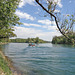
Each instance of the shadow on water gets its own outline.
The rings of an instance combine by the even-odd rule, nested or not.
[[[63,44],[53,44],[53,47],[60,47],[71,48],[75,48],[75,45],[71,45]]]

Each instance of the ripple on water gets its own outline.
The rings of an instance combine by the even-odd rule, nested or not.
[[[15,43],[17,44],[13,43],[9,43],[11,44],[6,45],[3,49],[6,55],[12,59],[14,63],[14,65],[20,69],[22,71],[26,73],[26,75],[75,75],[75,48],[69,47],[71,46],[59,45],[54,45],[49,43],[45,44],[41,44],[37,45],[34,47],[29,47],[28,44],[24,43]]]

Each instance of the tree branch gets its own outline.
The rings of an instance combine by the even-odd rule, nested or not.
[[[39,4],[39,0],[35,0],[42,8],[44,10],[53,17],[54,17],[56,24],[57,28],[59,29],[60,33],[70,40],[70,38],[63,33],[60,28],[58,24],[58,22],[56,16],[50,12],[40,3]]]

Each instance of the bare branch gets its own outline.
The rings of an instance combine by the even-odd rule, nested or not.
[[[59,27],[57,19],[55,15],[50,12],[40,3],[39,4],[39,0],[35,0],[42,8],[44,10],[49,14],[50,14],[50,16],[54,17],[57,27],[62,35],[63,35],[70,40],[71,39],[67,36],[65,34],[62,30],[61,32],[61,28]],[[54,8],[54,10],[55,10],[55,9]]]

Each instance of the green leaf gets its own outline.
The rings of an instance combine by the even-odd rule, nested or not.
[[[11,37],[16,35],[13,33],[14,29],[13,31],[13,26],[15,26],[17,24],[21,25],[19,24],[22,24],[18,21],[21,20],[19,18],[15,13],[16,10],[18,6],[20,0],[0,0],[0,38],[5,37]]]

